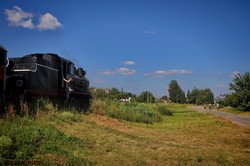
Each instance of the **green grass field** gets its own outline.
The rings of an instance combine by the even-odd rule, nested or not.
[[[220,108],[219,111],[232,113],[246,116],[250,116],[250,112],[243,112],[231,107],[223,107],[225,108]]]
[[[147,166],[157,165],[250,165],[250,130],[235,125],[226,120],[221,119],[212,115],[199,113],[189,109],[185,105],[171,104],[166,105],[173,112],[173,116],[162,116],[161,121],[152,124],[131,122],[106,116],[106,111],[112,108],[117,109],[117,107],[112,105],[105,107],[103,112],[99,102],[99,106],[94,106],[94,113],[87,115],[82,115],[77,113],[52,111],[48,111],[44,112],[40,111],[36,118],[20,117],[9,117],[0,120],[0,164],[6,163],[6,161],[40,161],[42,165],[129,165],[149,165]],[[147,105],[152,109],[157,108],[153,105]]]

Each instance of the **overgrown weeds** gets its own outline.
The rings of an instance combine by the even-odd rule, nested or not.
[[[1,121],[0,134],[0,165],[10,161],[21,161],[25,160],[30,161],[42,161],[42,165],[56,165],[60,164],[73,165],[88,165],[89,161],[82,157],[75,157],[73,151],[81,146],[84,152],[85,144],[83,140],[70,136],[66,135],[54,126],[59,126],[72,125],[76,122],[82,122],[83,120],[82,115],[73,107],[68,110],[60,109],[56,106],[47,98],[38,98],[34,103],[27,103],[23,101],[20,102],[20,112],[15,111],[15,106],[10,105],[4,121]],[[157,106],[137,103],[121,103],[117,101],[106,101],[94,100],[89,111],[102,116],[106,115],[113,118],[134,122],[150,124],[160,122],[162,121],[164,115],[170,115],[170,111],[167,107],[158,105]]]
[[[162,119],[161,115],[155,110],[152,109],[141,104],[137,104],[131,103],[133,104],[127,103],[129,104],[122,104],[120,105],[120,109],[115,110],[111,110],[107,111],[107,115],[113,118],[115,118],[129,121],[136,122],[149,123],[151,124],[156,122],[160,122]]]
[[[105,115],[109,110],[113,110],[115,111],[119,109],[119,104],[115,101],[109,101],[105,100],[107,101],[103,100],[105,101],[99,100],[93,100],[89,110],[91,112],[98,115]]]
[[[18,107],[11,105],[9,106],[6,114],[0,125],[0,165],[11,163],[15,161],[42,161],[42,165],[80,165],[89,164],[89,162],[83,158],[75,157],[72,151],[80,146],[84,149],[85,145],[82,140],[66,135],[55,127],[56,124],[71,124],[75,122],[81,121],[81,114],[77,112],[74,108],[69,110],[58,110],[57,106],[54,106],[52,102],[47,98],[39,98],[31,103],[28,103],[21,101]]]
[[[122,103],[114,101],[105,101],[95,100],[91,108],[92,115],[79,114],[78,112],[57,109],[53,105],[53,109],[44,111],[39,109],[34,117],[26,116],[20,116],[9,113],[5,119],[0,119],[0,165],[8,164],[17,161],[39,161],[43,165],[249,165],[249,130],[240,128],[223,120],[216,118],[209,114],[202,114],[189,109],[180,104],[154,104]],[[110,116],[114,114],[114,118],[127,120],[140,123],[130,123],[104,116],[106,115]],[[158,117],[163,121],[151,120]],[[40,103],[39,108],[43,108]]]
[[[105,115],[109,116],[113,118],[129,121],[133,122],[144,123],[150,124],[160,122],[162,121],[162,116],[168,116],[173,115],[171,110],[167,107],[164,105],[151,105],[139,103],[133,103],[135,102],[129,103],[123,103],[115,101],[108,101],[94,100],[92,103],[90,110],[95,114],[101,115]]]
[[[22,118],[15,118],[15,120],[6,120],[1,124],[0,131],[0,165],[4,165],[6,162],[15,161],[23,161],[25,160],[30,161],[34,160],[38,161],[42,161],[42,165],[51,165],[62,164],[60,161],[54,160],[50,160],[47,154],[52,154],[53,156],[57,156],[57,158],[64,158],[63,164],[67,164],[72,165],[77,165],[76,163],[88,164],[88,161],[83,158],[78,158],[73,155],[72,150],[81,147],[84,149],[85,145],[83,141],[75,137],[65,135],[64,133],[59,130],[53,125],[49,123],[42,121],[35,121],[24,117]]]
[[[159,113],[166,116],[172,116],[173,114],[173,113],[170,109],[170,108],[165,105],[159,104],[161,105],[157,105],[156,108]]]
[[[19,103],[15,103],[15,105],[9,105],[7,109],[7,112],[6,117],[9,118],[15,118],[16,116],[25,117],[36,118],[34,117],[38,116],[39,112],[50,112],[57,111],[57,107],[53,106],[52,101],[47,98],[43,97],[40,97],[35,100],[31,101],[28,102],[23,100],[23,98],[20,98],[20,102]]]
[[[8,106],[6,115],[3,117],[10,118],[14,118],[18,116],[23,117],[36,118],[42,116],[43,116],[49,113],[62,112],[71,112],[74,114],[83,112],[83,108],[82,108],[78,105],[73,105],[73,103],[60,103],[60,106],[54,102],[52,102],[52,100],[46,97],[38,97],[40,98],[33,99],[30,101],[25,101],[21,98],[19,103],[17,103],[14,105],[10,105]],[[84,108],[85,110],[87,109],[85,108]]]

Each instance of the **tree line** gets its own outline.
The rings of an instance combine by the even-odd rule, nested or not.
[[[188,89],[187,95],[188,96],[186,96],[184,91],[181,89],[176,80],[172,80],[169,85],[169,90],[168,88],[169,96],[165,95],[158,99],[149,91],[145,91],[143,92],[139,95],[138,96],[134,94],[128,92],[124,92],[123,90],[120,91],[116,88],[107,89],[95,88],[90,88],[91,93],[93,98],[95,99],[104,100],[118,100],[131,98],[131,101],[145,103],[153,103],[166,101],[174,103],[180,103],[185,104],[183,103],[198,104],[204,104],[213,103],[214,99],[214,97],[213,92],[209,89],[200,90],[196,88],[195,88],[190,92]]]
[[[186,94],[181,88],[176,80],[171,80],[169,84],[168,93],[169,96],[166,95],[161,97],[160,99],[156,99],[152,93],[148,91],[144,91],[138,96],[134,94],[127,92],[120,91],[116,88],[113,88],[106,92],[102,89],[94,88],[90,88],[93,98],[104,100],[106,99],[113,100],[119,100],[123,98],[127,98],[131,97],[132,101],[148,103],[154,103],[159,101],[168,101],[174,103],[180,103],[184,104],[184,103],[200,105],[203,104],[214,104],[214,94],[210,88],[200,89],[195,87],[192,91],[188,90]],[[229,88],[232,92],[229,94],[224,95],[224,98],[217,101],[221,106],[229,106],[234,107],[242,111],[250,111],[250,75],[248,71],[242,75],[238,73],[230,84],[230,88]]]
[[[92,96],[94,99],[105,100],[116,100],[118,101],[122,99],[126,99],[131,98],[131,101],[136,102],[149,103],[153,103],[158,102],[155,100],[157,100],[151,92],[147,91],[142,92],[139,96],[138,94],[138,96],[129,92],[125,92],[122,90],[120,91],[116,88],[107,89],[97,88],[92,88],[94,87],[90,88],[90,93],[91,91]]]
[[[168,92],[170,101],[174,103],[178,103],[185,104],[183,103],[194,104],[198,104],[196,105],[205,104],[213,104],[214,102],[214,95],[211,89],[207,88],[203,90],[204,89],[200,89],[194,88],[190,93],[190,90],[187,91],[187,95],[185,95],[185,93],[178,84],[179,83],[175,80],[172,80],[169,85]]]
[[[232,82],[230,83],[229,84],[231,92],[229,94],[225,94],[223,98],[217,101],[221,106],[228,106],[236,108],[241,111],[250,111],[250,73],[246,72],[245,74],[241,75],[240,73],[236,74]],[[196,105],[214,103],[214,95],[210,88],[203,89],[199,89],[195,88],[190,92],[188,89],[187,93],[185,101],[185,94],[183,90],[181,89],[176,80],[172,80],[169,85],[168,91],[169,93],[169,98],[172,102],[177,103],[181,103],[198,104]]]

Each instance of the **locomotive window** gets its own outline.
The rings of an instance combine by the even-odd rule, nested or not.
[[[12,69],[15,71],[27,71],[36,72],[37,68],[37,64],[35,63],[23,63],[19,64],[15,64],[14,68]]]
[[[75,68],[74,70],[74,65],[70,63],[69,65],[68,63],[68,73],[72,74],[76,73],[74,72]]]

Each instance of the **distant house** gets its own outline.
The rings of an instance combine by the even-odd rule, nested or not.
[[[164,101],[164,103],[170,103],[169,97],[168,99],[167,97]]]
[[[110,89],[102,89],[106,94],[110,94]]]
[[[165,103],[170,103],[170,98],[169,100],[168,96],[162,96],[161,101],[162,102],[163,101]]]

